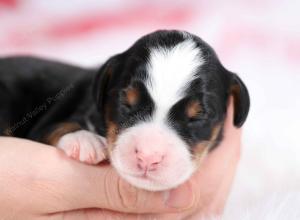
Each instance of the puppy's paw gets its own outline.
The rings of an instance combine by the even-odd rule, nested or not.
[[[102,137],[88,131],[84,130],[80,130],[75,132],[69,133],[61,137],[57,143],[57,147],[63,150],[68,156],[86,163],[91,164],[96,164],[106,159],[106,139]]]

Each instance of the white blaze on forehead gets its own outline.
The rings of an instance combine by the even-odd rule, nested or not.
[[[205,62],[202,58],[200,50],[190,38],[170,48],[154,48],[150,50],[150,59],[147,68],[149,76],[146,86],[155,104],[155,111],[153,119],[156,121],[160,121],[164,120],[168,112],[173,105],[182,98],[182,91],[194,78],[195,70]]]

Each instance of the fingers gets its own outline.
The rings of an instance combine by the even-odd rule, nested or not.
[[[229,102],[227,110],[227,113],[225,121],[224,126],[223,140],[222,141],[216,150],[218,152],[222,153],[226,151],[226,155],[230,157],[231,155],[235,158],[239,159],[240,156],[241,146],[242,129],[238,128],[233,125],[234,117],[234,100],[232,96],[229,97]]]
[[[225,123],[228,127],[229,126],[233,125],[234,119],[234,100],[232,96],[230,96],[228,102],[227,113],[225,121]]]
[[[183,190],[183,193],[190,196],[185,199],[182,199],[181,194],[170,192],[151,192],[134,187],[121,178],[117,173],[110,165],[90,166],[61,157],[59,163],[61,167],[55,167],[55,170],[49,172],[57,173],[56,169],[59,169],[60,176],[55,176],[57,184],[54,188],[59,191],[55,192],[64,200],[56,202],[64,203],[63,210],[70,210],[94,207],[128,213],[148,213],[171,212],[175,212],[189,207],[192,199],[192,194],[189,189]],[[51,212],[59,211],[56,206],[56,210],[48,210]]]
[[[98,181],[91,184],[97,187],[88,197],[92,197],[92,193],[94,195],[96,206],[106,209],[109,209],[121,212],[131,213],[147,213],[172,212],[177,211],[188,206],[189,206],[191,198],[185,199],[187,200],[182,200],[181,195],[175,195],[171,192],[151,192],[136,188],[129,184],[118,175],[114,169],[110,166],[106,166],[99,171],[94,173],[94,180],[98,180],[102,179],[104,181]],[[175,205],[169,202],[171,200],[178,201]],[[96,194],[98,198],[95,198]]]
[[[241,134],[241,129],[237,128],[233,125],[234,117],[234,101],[232,96],[230,96],[227,110],[226,118],[224,124],[224,135],[223,133],[224,138],[221,144],[221,145],[230,147],[230,145],[227,145],[227,140],[231,141],[238,140],[239,142]]]
[[[2,182],[6,186],[8,194],[13,194],[12,190],[19,193],[14,193],[15,197],[11,204],[34,213],[39,214],[48,213],[48,214],[94,207],[97,208],[109,209],[121,212],[147,213],[162,212],[174,212],[186,208],[192,202],[189,201],[192,197],[185,200],[180,199],[181,195],[176,199],[172,192],[151,192],[136,188],[130,185],[122,179],[110,165],[92,166],[78,162],[69,158],[60,151],[52,147],[31,141],[13,138],[0,138],[0,155],[7,155],[1,161],[1,168],[7,172],[6,178],[13,184],[13,188]],[[172,201],[177,201],[176,204],[169,203],[167,198],[172,198]],[[14,177],[10,177],[11,173]]]
[[[137,214],[123,213],[100,209],[88,209],[84,210],[77,210],[68,212],[51,214],[52,215],[47,215],[39,218],[38,220],[78,220],[97,220],[101,219],[110,220],[148,220],[159,219],[163,220],[164,218],[159,217],[159,215],[145,214]]]
[[[149,213],[172,212],[176,212],[190,207],[193,199],[193,195],[189,187],[183,188],[179,194],[176,190],[172,190],[169,192],[151,192],[134,187],[121,178],[110,165],[100,166],[88,166],[77,163],[75,176],[67,177],[71,174],[64,174],[65,179],[70,178],[74,183],[69,185],[69,189],[64,189],[64,193],[63,197],[67,199],[73,199],[66,204],[70,204],[67,210],[79,209],[91,207],[95,207],[119,212],[132,213]],[[183,194],[188,195],[185,199],[181,198]],[[76,201],[76,204],[72,204],[72,201]],[[83,180],[85,180],[85,184],[82,184]]]

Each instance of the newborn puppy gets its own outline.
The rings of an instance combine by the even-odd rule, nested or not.
[[[153,191],[174,188],[188,179],[198,167],[203,157],[222,141],[222,132],[229,95],[234,96],[234,124],[238,127],[242,126],[247,116],[250,102],[248,92],[240,78],[223,67],[212,48],[198,37],[187,32],[162,30],[152,33],[141,38],[126,51],[112,57],[98,69],[85,69],[65,64],[29,57],[14,57],[0,59],[0,134],[5,135],[27,138],[56,146],[64,151],[68,156],[90,164],[96,164],[107,158],[117,171],[125,180],[138,187]]]

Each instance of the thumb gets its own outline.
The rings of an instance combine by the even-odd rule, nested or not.
[[[156,192],[152,192],[137,188],[131,185],[121,178],[113,168],[109,164],[104,166],[92,167],[82,166],[82,170],[78,171],[86,174],[88,183],[85,190],[80,192],[85,192],[84,197],[90,200],[90,207],[96,207],[119,212],[134,213],[154,213],[178,211],[187,208],[192,202],[192,192],[190,191],[190,187],[185,187],[179,191],[180,193],[176,190]],[[182,195],[186,195],[183,198]]]

